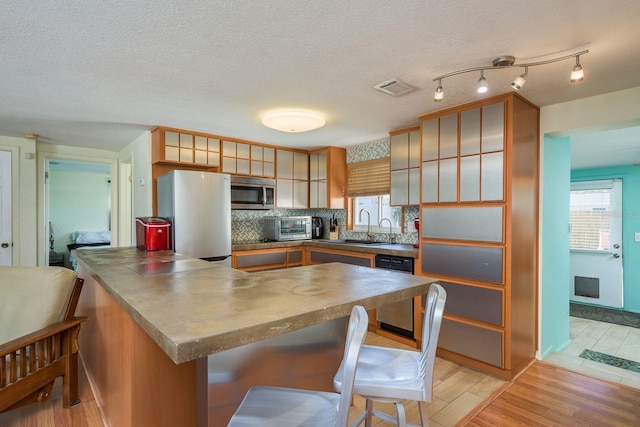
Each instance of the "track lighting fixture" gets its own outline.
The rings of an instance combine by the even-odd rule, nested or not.
[[[441,83],[441,81],[440,80],[437,88],[434,94],[434,101],[437,102],[441,102],[444,97],[444,92]]]
[[[582,81],[584,78],[584,71],[582,67],[579,62],[579,56],[580,55],[576,56],[576,64],[573,68],[571,74],[571,78],[570,78],[572,83]]]
[[[484,70],[481,70],[481,74],[480,78],[478,82],[477,92],[481,94],[487,92],[488,90],[488,86],[486,78],[484,76]]]
[[[526,78],[528,74],[528,66],[525,66],[525,72],[514,80],[511,84],[511,87],[516,90],[520,90],[524,85],[526,82]]]
[[[439,76],[432,80],[438,82],[437,88],[434,94],[434,102],[441,102],[444,98],[444,92],[442,86],[442,81],[446,78],[461,74],[480,71],[481,73],[477,89],[477,93],[486,93],[488,90],[488,84],[484,74],[484,70],[507,69],[514,67],[520,67],[524,68],[524,72],[511,83],[511,87],[515,90],[520,90],[524,85],[528,76],[528,68],[560,61],[572,58],[576,58],[576,63],[572,70],[570,79],[572,83],[584,80],[584,72],[579,60],[580,56],[589,53],[588,49],[572,54],[547,60],[520,64],[515,64],[515,57],[510,55],[506,55],[495,58],[490,66],[483,66],[460,70]]]

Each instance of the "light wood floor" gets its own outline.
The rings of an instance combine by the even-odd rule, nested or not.
[[[499,396],[470,421],[461,423],[466,426],[516,426],[640,426],[640,391],[630,387],[593,378],[542,362],[536,362],[527,370]]]
[[[461,366],[438,357],[434,374],[434,400],[428,405],[429,421],[432,427],[448,426],[527,425],[561,426],[572,425],[624,426],[640,425],[640,391],[617,384],[612,384],[543,363],[537,362],[514,382],[510,383]],[[42,404],[35,404],[0,415],[0,427],[50,426],[57,427],[100,427],[102,423],[97,406],[82,368],[79,387],[82,403],[73,408],[63,410],[61,399],[61,384],[58,379],[49,402]],[[417,404],[408,401],[406,405],[408,422],[419,423]],[[365,341],[370,344],[402,346],[370,333]],[[356,395],[349,419],[353,419],[364,409],[364,400]],[[392,424],[374,418],[374,426],[387,426]],[[376,408],[392,413],[391,408],[376,404]]]

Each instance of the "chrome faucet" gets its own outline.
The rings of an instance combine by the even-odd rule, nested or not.
[[[382,218],[379,223],[379,227],[382,227],[382,224],[385,220],[389,222],[389,228],[390,226],[389,233],[389,239],[390,243],[393,243],[395,239],[395,237],[393,233],[392,232],[392,224],[389,218]]]
[[[362,214],[363,212],[367,213],[368,218],[367,225],[367,238],[368,240],[372,240],[373,236],[371,232],[370,213],[368,210],[363,208],[359,212],[359,221],[362,222]]]

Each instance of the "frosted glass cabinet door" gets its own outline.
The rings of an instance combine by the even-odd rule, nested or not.
[[[409,168],[419,168],[420,164],[420,132],[417,130],[409,133],[409,158],[408,160],[409,164]]]
[[[497,103],[482,107],[482,152],[485,153],[493,151],[500,151],[504,149],[504,102]]]
[[[478,108],[462,112],[460,116],[460,151],[462,156],[480,153],[480,110]]]
[[[327,152],[325,151],[321,151],[323,152],[318,153],[318,179],[321,180],[326,180],[327,178]]]
[[[439,157],[440,159],[454,157],[458,154],[458,114],[449,114],[451,115],[444,116],[440,118],[440,152]]]
[[[409,160],[408,134],[404,133],[402,134],[398,134],[391,136],[390,141],[390,168],[393,172],[393,170],[404,169],[408,168]]]
[[[308,189],[308,181],[293,181],[293,208],[299,208],[303,209],[308,208],[308,202],[309,198]]]
[[[277,177],[287,179],[293,179],[293,151],[281,150],[277,149],[277,164],[276,168],[277,172]]]
[[[462,157],[460,160],[460,201],[480,201],[480,155],[473,155],[475,156]]]
[[[503,200],[504,196],[503,189],[503,152],[499,152],[482,155],[482,166],[481,187],[482,201],[499,200]]]
[[[409,198],[408,190],[409,186],[409,174],[408,169],[404,169],[400,170],[392,170],[390,174],[391,184],[391,196],[390,204],[395,206],[406,205],[408,204]]]
[[[276,184],[277,184],[276,193],[276,197],[277,207],[282,208],[293,208],[293,181],[285,179],[277,179]]]
[[[416,205],[420,203],[420,172],[419,168],[413,168],[409,170],[409,199],[408,201],[409,205]]]
[[[422,168],[422,196],[421,203],[433,203],[438,202],[438,161],[432,161],[430,162],[424,162]]]
[[[457,158],[440,160],[439,192],[439,202],[453,202],[457,201]]]
[[[309,158],[308,154],[295,152],[293,160],[293,178],[297,180],[303,180],[308,181],[309,162]]]
[[[439,119],[435,118],[422,122],[422,161],[438,160],[438,147]]]
[[[309,178],[311,181],[318,180],[319,178],[319,153],[312,153],[309,157],[310,161],[309,162]]]

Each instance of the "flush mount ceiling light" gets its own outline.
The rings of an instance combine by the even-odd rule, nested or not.
[[[325,125],[325,119],[321,116],[315,113],[299,111],[279,111],[266,114],[262,119],[262,124],[267,127],[281,131],[293,133],[310,131],[321,127]]]
[[[439,83],[434,94],[434,102],[441,102],[444,98],[444,90],[442,84],[442,80],[452,76],[471,72],[476,72],[480,71],[480,78],[478,82],[477,93],[486,93],[488,89],[488,85],[487,80],[484,76],[484,71],[488,70],[505,69],[509,69],[515,67],[524,68],[524,73],[515,79],[511,85],[512,89],[519,90],[524,86],[528,73],[528,68],[532,67],[556,62],[572,58],[576,58],[576,63],[571,72],[570,80],[572,83],[584,80],[584,72],[579,60],[580,56],[589,53],[588,49],[576,53],[564,56],[543,61],[517,64],[514,56],[508,55],[498,57],[492,61],[492,65],[477,67],[456,71],[439,76],[432,80]]]

